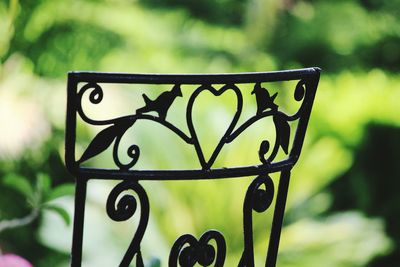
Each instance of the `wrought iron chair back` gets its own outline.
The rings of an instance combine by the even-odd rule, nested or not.
[[[72,253],[72,266],[81,266],[86,193],[88,181],[92,179],[108,179],[121,181],[108,195],[106,209],[108,216],[115,221],[125,221],[132,217],[140,204],[140,216],[138,227],[126,252],[119,266],[129,266],[134,260],[137,266],[144,266],[140,246],[148,223],[150,212],[149,200],[145,189],[139,182],[145,180],[190,180],[213,179],[256,176],[247,189],[243,204],[243,251],[238,266],[254,266],[254,259],[252,214],[253,210],[260,213],[268,209],[276,198],[265,266],[275,266],[291,170],[299,158],[319,79],[320,71],[317,67],[305,69],[261,73],[173,75],[97,73],[93,72],[71,72],[68,76],[68,94],[65,154],[66,167],[76,178],[75,208]],[[131,144],[127,150],[129,161],[123,160],[118,152],[121,148],[121,141],[125,133],[141,120],[151,121],[165,127],[195,151],[199,165],[199,169],[163,170],[143,169],[137,166],[143,156],[139,145]],[[193,107],[199,95],[206,91],[217,97],[229,91],[236,97],[235,110],[231,121],[209,156],[205,155],[193,122]],[[168,262],[169,266],[192,266],[197,263],[203,266],[223,266],[226,254],[225,238],[219,231],[209,230],[198,239],[189,234],[182,235],[173,243]],[[110,84],[116,85],[157,86],[168,89],[151,98],[143,94],[143,104],[132,114],[104,119],[94,119],[85,109],[84,102],[95,105],[100,104],[105,96],[103,86]],[[257,122],[268,118],[272,119],[275,136],[274,140],[263,140],[255,153],[260,162],[244,166],[229,166],[215,167],[215,162],[224,146],[234,142],[236,138]],[[268,87],[279,87],[282,81],[294,81],[294,99],[298,104],[298,108],[292,115],[284,111],[278,104],[277,98],[286,91],[281,88],[273,95]],[[181,95],[188,95],[185,118],[187,129],[176,126],[167,113]],[[97,135],[89,141],[83,153],[78,153],[76,148],[80,138],[77,132],[77,122],[97,129]],[[105,153],[111,153],[114,167],[106,168],[92,166],[86,168],[86,162]],[[241,121],[244,107],[243,94],[252,94],[256,109],[253,114]],[[277,190],[269,174],[280,173]],[[133,190],[137,197],[121,193],[127,190]]]

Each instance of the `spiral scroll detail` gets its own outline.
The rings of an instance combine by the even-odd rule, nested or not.
[[[140,250],[140,244],[145,232],[148,223],[149,215],[149,201],[146,193],[143,187],[137,182],[123,181],[113,188],[108,197],[106,207],[107,214],[113,221],[125,221],[132,217],[136,213],[138,204],[135,196],[126,194],[118,199],[122,192],[128,190],[132,190],[138,197],[140,205],[140,214],[139,225],[129,246],[121,262],[120,266],[129,266],[129,265],[136,254],[136,266],[143,266],[143,262]]]

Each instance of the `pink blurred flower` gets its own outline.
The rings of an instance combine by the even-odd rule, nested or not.
[[[0,267],[34,267],[28,261],[21,257],[17,255],[13,254],[3,254],[5,255],[0,255]]]

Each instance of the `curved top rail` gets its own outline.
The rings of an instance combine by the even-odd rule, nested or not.
[[[321,69],[317,67],[313,67],[309,68],[288,70],[265,72],[226,73],[212,74],[147,74],[139,73],[132,74],[128,73],[106,73],[82,71],[73,71],[68,73],[70,78],[78,80],[80,82],[114,83],[141,83],[164,84],[175,84],[178,80],[182,84],[200,84],[209,83],[213,84],[238,83],[285,81],[301,79],[310,76],[319,75]]]

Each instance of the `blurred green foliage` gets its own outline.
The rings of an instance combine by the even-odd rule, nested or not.
[[[400,96],[400,79],[397,74],[400,68],[400,0],[329,1],[325,0],[291,1],[275,0],[169,1],[147,0],[57,0],[2,0],[0,4],[0,122],[2,126],[0,146],[0,223],[35,214],[34,219],[25,225],[0,232],[0,251],[19,254],[38,266],[68,266],[71,228],[62,222],[69,222],[72,212],[71,184],[74,179],[66,172],[63,162],[63,150],[66,92],[66,73],[71,70],[88,70],[122,72],[219,72],[260,71],[311,66],[322,66],[323,72],[302,155],[291,183],[278,266],[394,266],[400,262],[399,199],[396,191],[399,187],[398,157],[400,132],[399,102]],[[187,191],[182,183],[144,184],[151,192],[152,218],[148,232],[159,234],[155,238],[150,233],[142,245],[165,254],[178,233],[191,232],[198,236],[209,223],[222,231],[229,240],[227,266],[234,266],[240,256],[242,241],[240,223],[241,200],[249,181],[244,179],[235,184],[222,181],[208,184],[199,181]],[[123,240],[130,231],[129,225],[114,230],[105,218],[103,196],[109,191],[94,184],[88,200],[88,225],[100,225],[89,229],[88,235],[94,238],[85,245],[87,267],[106,263],[108,259],[98,259],[98,254],[118,258],[127,246]],[[269,219],[256,218],[254,229],[259,235],[255,238],[257,251],[265,252],[265,225],[270,223]],[[185,157],[177,155],[158,162],[163,167],[186,161]],[[151,266],[160,266],[159,256],[148,252],[145,256]],[[78,129],[89,138],[93,134],[87,129]],[[97,247],[100,239],[105,249]],[[100,231],[103,222],[105,231]]]

